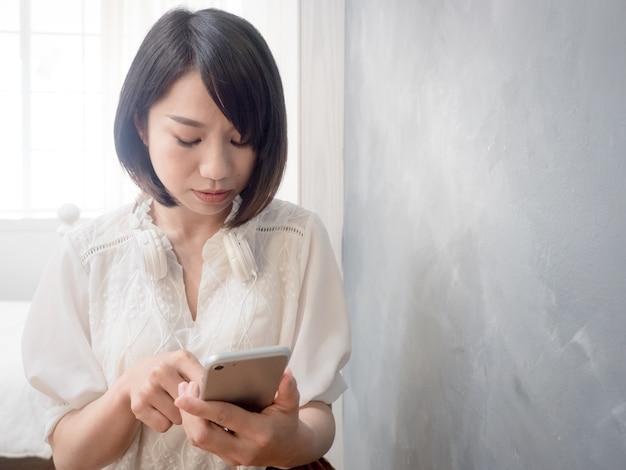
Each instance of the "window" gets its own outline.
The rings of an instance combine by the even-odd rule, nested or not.
[[[58,207],[68,202],[78,205],[84,216],[96,215],[130,201],[136,191],[118,163],[113,146],[113,119],[120,87],[129,64],[147,29],[166,10],[181,3],[173,0],[0,0],[0,54],[4,73],[0,74],[0,102],[4,111],[0,114],[0,219],[55,218]],[[298,160],[293,156],[298,150],[298,90],[297,9],[296,4],[254,0],[243,1],[204,0],[185,2],[192,8],[216,6],[246,17],[259,28],[268,41],[281,69],[290,119],[290,155],[285,182],[278,196],[298,202]]]
[[[33,216],[53,214],[60,205],[70,200],[87,212],[98,212],[107,206],[105,186],[114,178],[120,179],[119,171],[112,172],[104,157],[110,147],[104,143],[109,137],[103,134],[104,104],[102,73],[100,0],[4,0],[0,5],[0,53],[10,73],[0,75],[0,97],[4,110],[0,118],[2,169],[0,173],[0,213],[9,216]]]

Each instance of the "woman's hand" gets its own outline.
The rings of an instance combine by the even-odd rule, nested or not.
[[[202,366],[195,356],[187,351],[182,350],[173,352],[168,352],[143,359],[128,369],[117,383],[127,395],[130,403],[130,409],[137,419],[158,432],[165,432],[174,424],[182,425],[182,421],[179,409],[174,405],[174,401],[178,395],[178,384],[182,381],[201,380],[203,370]]]
[[[190,441],[193,445],[218,455],[230,465],[276,466],[289,467],[311,462],[322,456],[332,442],[334,435],[334,420],[329,406],[321,403],[314,405],[315,418],[307,421],[303,420],[299,407],[299,394],[295,380],[289,370],[283,375],[274,403],[259,413],[249,412],[235,405],[223,402],[204,401],[199,398],[199,385],[194,382],[180,384],[178,397],[174,403],[181,411],[183,425]],[[318,439],[320,433],[325,439]],[[309,414],[308,409],[304,414]]]
[[[165,353],[142,360],[130,368],[101,396],[80,409],[70,411],[58,422],[50,437],[56,468],[101,468],[121,457],[127,450],[138,430],[140,420],[157,431],[165,431],[171,427],[172,423],[181,423],[180,413],[173,400],[178,396],[178,384],[182,380],[201,380],[203,369],[198,360],[188,351],[178,351]]]

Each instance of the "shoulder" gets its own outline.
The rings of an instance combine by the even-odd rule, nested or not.
[[[95,252],[121,244],[133,238],[133,227],[131,224],[131,215],[133,211],[133,204],[129,204],[89,220],[84,221],[64,235],[67,241],[74,249],[83,261]]]
[[[317,215],[313,212],[293,203],[277,199],[274,199],[270,204],[258,217],[255,224],[257,232],[287,232],[306,237],[312,230],[323,229],[323,224]]]
[[[265,244],[273,240],[272,245],[280,250],[287,250],[289,246],[292,253],[298,252],[302,256],[306,257],[310,253],[324,256],[332,254],[332,249],[327,231],[322,221],[316,213],[290,202],[275,199],[253,222],[249,232],[255,232],[255,237],[260,243]]]

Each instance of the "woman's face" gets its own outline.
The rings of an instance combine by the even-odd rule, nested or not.
[[[241,136],[233,125],[221,112],[207,91],[198,72],[193,71],[178,79],[164,97],[152,105],[145,123],[136,123],[140,135],[147,146],[155,172],[170,194],[179,202],[179,206],[197,215],[226,217],[235,198],[247,185],[254,167],[256,156],[250,144],[241,141]]]

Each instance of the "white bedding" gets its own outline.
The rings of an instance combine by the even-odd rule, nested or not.
[[[23,327],[30,302],[0,301],[0,452],[0,457],[36,457],[49,458],[51,454],[50,448],[44,440],[44,430],[43,412],[35,402],[35,392],[28,384],[24,376],[21,357],[21,340]]]

